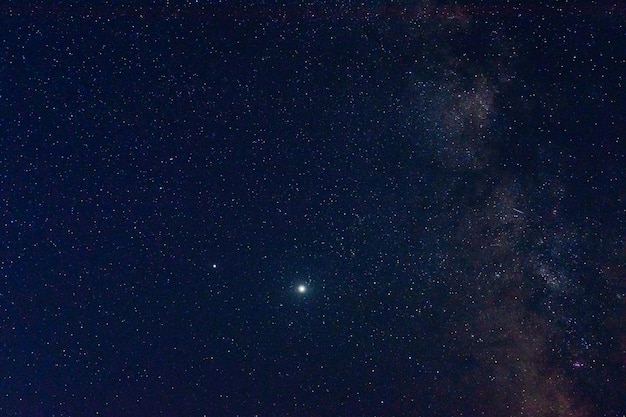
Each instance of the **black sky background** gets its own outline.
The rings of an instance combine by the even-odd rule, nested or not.
[[[127,4],[123,2],[3,4],[0,71],[0,227],[4,244],[0,246],[0,411],[6,416],[255,416],[619,416],[625,412],[626,377],[624,202],[624,9],[619,3],[599,2],[524,5],[436,2],[274,3]]]

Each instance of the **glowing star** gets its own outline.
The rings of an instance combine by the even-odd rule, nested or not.
[[[307,288],[306,285],[302,284],[300,284],[297,288],[297,292],[301,294],[303,294],[307,292]]]

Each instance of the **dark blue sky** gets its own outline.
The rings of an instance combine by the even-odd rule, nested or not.
[[[188,2],[184,4],[105,2],[8,4],[0,6],[0,237],[0,413],[4,416],[547,416],[616,416],[625,413],[626,338],[625,153],[625,25],[623,4],[559,2],[551,6],[453,2],[289,3]]]

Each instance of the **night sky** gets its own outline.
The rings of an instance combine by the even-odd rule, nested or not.
[[[608,1],[493,2],[411,1],[247,1],[129,2],[131,1],[1,2],[0,13],[0,416],[344,417],[395,416],[436,417],[624,417],[626,403],[626,5]]]

